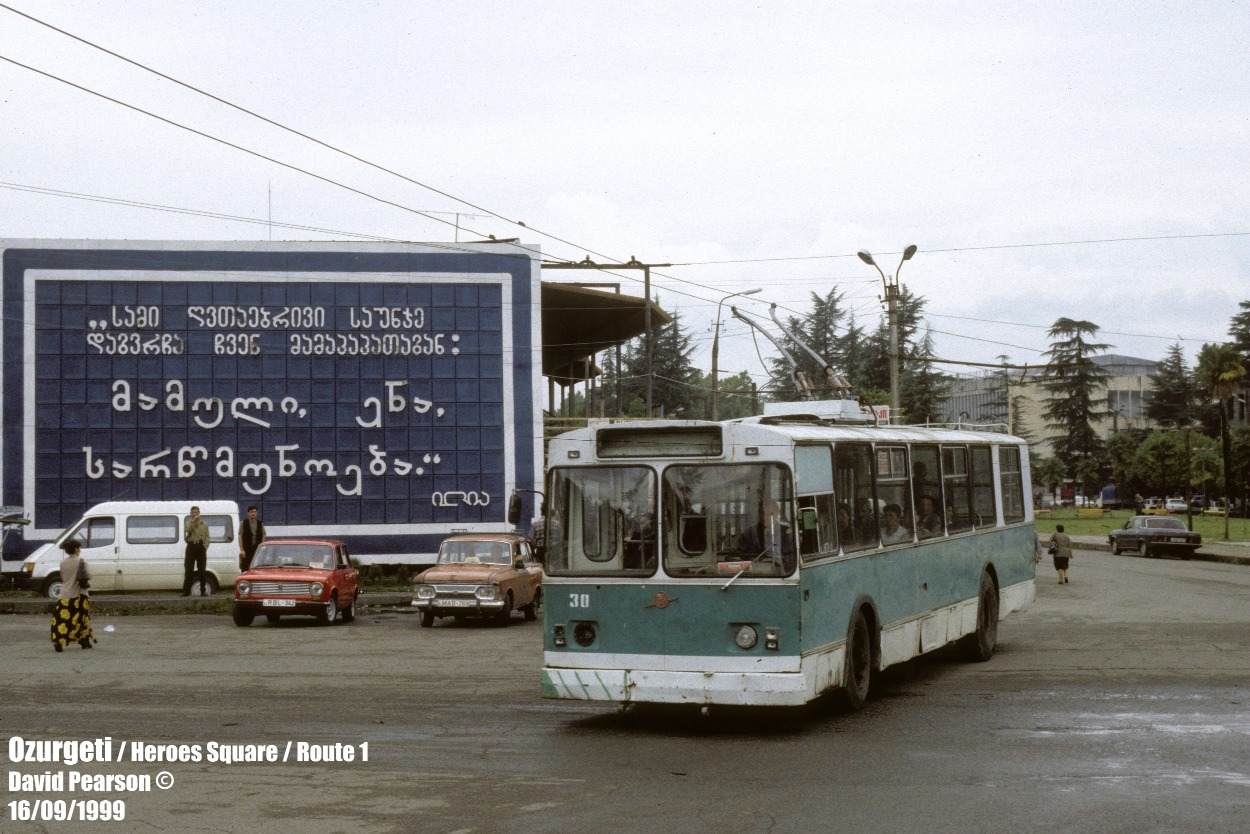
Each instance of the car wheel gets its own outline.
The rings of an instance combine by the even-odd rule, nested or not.
[[[964,653],[968,661],[983,662],[991,658],[995,649],[999,615],[999,602],[998,593],[993,581],[988,572],[983,572],[979,589],[976,628],[974,633],[965,638]]]
[[[338,612],[337,602],[336,597],[332,595],[325,605],[324,610],[318,614],[316,619],[320,624],[325,625],[332,624],[336,619]]]
[[[421,612],[420,621],[421,626],[427,628],[432,627],[436,618],[434,612],[429,610]]]
[[[280,622],[280,615],[275,613],[269,613],[265,615],[267,620],[270,624],[274,624]]]
[[[872,653],[870,633],[866,619],[862,610],[857,612],[848,635],[846,650],[843,697],[846,708],[850,711],[860,710],[867,701],[870,689],[872,672]]]
[[[495,615],[495,623],[500,626],[506,626],[510,620],[513,609],[513,597],[510,591],[506,594],[504,607]]]
[[[254,613],[246,611],[236,607],[232,613],[234,623],[240,627],[247,627],[251,625],[255,616]]]
[[[357,596],[353,596],[352,600],[348,606],[342,610],[342,621],[345,623],[350,623],[354,622],[356,615]]]
[[[43,587],[43,591],[46,597],[54,601],[59,600],[63,586],[63,582],[58,574],[52,574],[47,579]]]
[[[1139,555],[1142,557],[1149,557],[1150,554],[1147,542],[1143,539],[1139,544]]]
[[[526,620],[531,621],[536,620],[541,610],[542,602],[542,589],[538,588],[532,601],[527,605],[521,608]]]
[[[1118,543],[1118,539],[1114,538],[1109,538],[1109,544],[1112,555],[1121,555],[1121,550]]]

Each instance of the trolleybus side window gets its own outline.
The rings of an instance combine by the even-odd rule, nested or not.
[[[920,444],[911,446],[912,472],[912,488],[916,511],[917,536],[922,539],[943,536],[945,532],[945,518],[940,480],[941,475],[939,447],[935,445]]]
[[[835,447],[834,455],[835,485],[838,501],[839,536],[844,550],[853,551],[878,546],[877,498],[875,494],[872,467],[873,454],[871,446],[865,443],[840,444]]]
[[[798,538],[801,554],[806,558],[822,553],[828,554],[836,552],[838,545],[835,520],[836,516],[833,487],[832,453],[829,445],[799,445],[795,450],[796,483],[799,496]]]
[[[1022,522],[1025,516],[1023,482],[1020,460],[1020,448],[1003,446],[999,448],[1000,475],[1004,520],[1008,522]]]
[[[963,446],[942,446],[944,498],[946,502],[948,531],[953,533],[969,530],[973,525],[968,473],[967,448]]]
[[[875,449],[877,496],[881,511],[880,532],[882,544],[887,545],[909,543],[913,541],[913,524],[907,466],[907,449],[903,446],[880,446]]]
[[[742,562],[749,562],[747,577],[788,575],[794,569],[795,557],[793,506],[789,472],[780,464],[738,464],[715,466],[669,466],[664,473],[662,496],[664,528],[665,572],[674,577],[715,575],[724,571],[739,573]]]
[[[970,449],[971,456],[974,521],[977,527],[991,527],[996,525],[996,510],[994,494],[994,479],[992,465],[992,450],[986,446],[975,446]]]

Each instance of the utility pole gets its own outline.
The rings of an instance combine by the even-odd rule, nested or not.
[[[882,277],[887,307],[889,334],[891,406],[891,421],[896,420],[900,409],[899,376],[899,358],[897,301],[899,293],[898,275],[904,262],[910,259],[918,249],[915,244],[908,246],[904,251],[898,267],[892,276],[887,277],[868,250],[862,250],[857,253],[859,258],[866,263],[875,267]]]
[[[643,264],[632,256],[628,263],[606,264],[593,262],[588,256],[581,261],[574,263],[542,263],[542,269],[596,269],[601,270],[624,269],[642,269],[644,273],[644,341],[646,368],[646,410],[648,418],[652,416],[653,386],[653,352],[650,269],[654,267],[671,267],[669,263],[657,264]]]

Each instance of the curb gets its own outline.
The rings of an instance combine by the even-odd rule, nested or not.
[[[167,614],[173,610],[184,613],[229,614],[232,594],[217,594],[210,597],[189,598],[178,596],[154,596],[112,595],[102,593],[92,597],[92,615],[145,613],[157,608]],[[51,600],[32,594],[30,598],[0,598],[0,614],[38,614],[51,615],[54,604]],[[363,608],[398,608],[402,610],[408,608],[412,597],[411,593],[388,592],[384,593],[361,593],[356,604]]]

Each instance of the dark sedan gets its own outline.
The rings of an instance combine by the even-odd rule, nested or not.
[[[1110,531],[1108,536],[1111,552],[1117,555],[1125,551],[1132,551],[1144,556],[1167,554],[1177,554],[1184,560],[1201,546],[1201,535],[1188,529],[1180,518],[1168,516],[1142,515],[1129,518],[1122,528]]]

